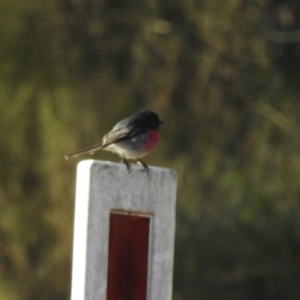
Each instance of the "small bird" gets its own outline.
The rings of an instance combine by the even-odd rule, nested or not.
[[[160,119],[157,114],[149,110],[143,110],[127,118],[122,120],[115,125],[112,130],[105,135],[102,142],[93,146],[86,148],[74,153],[64,156],[67,160],[84,154],[88,154],[92,155],[101,150],[109,151],[117,154],[122,158],[121,162],[124,162],[129,172],[131,169],[131,165],[129,164],[127,159],[137,160],[137,163],[143,166],[145,171],[149,172],[149,167],[140,159],[150,153],[155,147],[159,139],[159,126],[166,123]]]

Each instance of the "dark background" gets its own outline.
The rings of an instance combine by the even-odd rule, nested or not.
[[[36,1],[1,0],[0,5],[0,298],[4,300],[64,300],[70,298],[70,284],[76,160],[66,162],[62,155],[99,142],[104,134],[118,121],[144,108],[154,109],[165,121],[159,146],[145,161],[149,164],[175,169],[178,173],[178,195],[174,282],[174,300],[221,300],[300,299],[300,138],[300,4],[298,0],[230,0],[76,0]],[[99,153],[95,159],[118,160],[114,155]]]

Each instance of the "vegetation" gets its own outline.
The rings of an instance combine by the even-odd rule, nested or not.
[[[76,161],[65,162],[62,155],[98,142],[106,131],[117,121],[143,108],[153,108],[165,121],[159,148],[146,159],[148,163],[175,169],[178,173],[178,208],[175,257],[174,300],[256,299],[299,299],[300,295],[300,150],[299,138],[300,54],[300,6],[297,0],[255,0],[251,1],[187,0],[119,1],[79,0],[33,1],[1,0],[0,5],[0,137],[0,298],[6,300],[69,299],[70,287],[75,173]],[[115,156],[103,153],[96,158],[115,160]]]

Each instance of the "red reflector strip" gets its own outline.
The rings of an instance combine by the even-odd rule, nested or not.
[[[148,258],[149,239],[150,221],[150,217],[146,216],[135,215],[130,213],[126,214],[110,213],[109,249],[108,268],[107,300],[146,300],[147,286]]]

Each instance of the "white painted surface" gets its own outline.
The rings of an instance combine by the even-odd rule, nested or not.
[[[149,175],[142,171],[143,167],[133,166],[130,174],[124,164],[91,160],[86,160],[78,164],[77,173],[75,217],[71,300],[106,300],[107,274],[109,231],[109,216],[111,210],[123,210],[144,213],[152,215],[150,233],[148,279],[147,300],[171,300],[172,296],[173,261],[175,226],[176,174],[173,170],[154,167],[150,167],[151,171]]]

